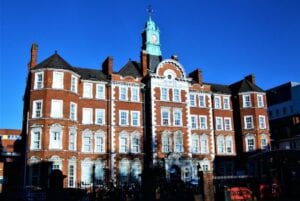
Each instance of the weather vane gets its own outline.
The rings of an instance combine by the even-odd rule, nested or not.
[[[152,16],[153,10],[151,5],[148,5],[147,11],[150,18]]]

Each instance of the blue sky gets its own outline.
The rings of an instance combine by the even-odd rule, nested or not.
[[[177,54],[180,62],[185,68],[188,73],[198,67],[202,69],[204,82],[228,84],[238,81],[250,73],[255,74],[258,85],[264,90],[289,81],[300,81],[300,1],[296,0],[199,0],[177,0],[173,1],[161,0],[126,0],[111,0],[107,1],[91,0],[18,0],[0,0],[0,122],[0,128],[21,128],[22,119],[23,97],[27,73],[27,64],[29,60],[31,43],[35,42],[39,44],[38,63],[53,54],[55,50],[73,66],[93,68],[101,68],[102,61],[109,55],[114,56],[114,71],[119,70],[129,59],[138,60],[141,48],[141,33],[148,18],[146,8],[150,3],[154,10],[153,19],[161,30],[161,41],[163,58],[168,58],[173,54]]]

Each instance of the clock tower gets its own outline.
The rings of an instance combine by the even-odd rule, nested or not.
[[[158,27],[156,27],[155,22],[152,20],[150,14],[147,22],[146,23],[145,28],[142,34],[143,45],[142,48],[144,50],[148,53],[147,54],[155,56],[161,56],[160,44],[160,40],[159,31]]]

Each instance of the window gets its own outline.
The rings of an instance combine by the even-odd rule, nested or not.
[[[222,117],[216,117],[216,130],[223,130],[223,121]]]
[[[96,98],[99,99],[105,99],[105,85],[103,84],[96,84]]]
[[[131,125],[134,126],[140,126],[140,122],[139,118],[140,116],[140,112],[136,111],[131,111]]]
[[[119,164],[119,169],[120,181],[124,183],[126,182],[126,183],[128,182],[128,178],[130,170],[130,164],[128,160],[126,159],[122,159]]]
[[[92,132],[89,130],[85,130],[82,135],[82,152],[92,152]]]
[[[169,122],[170,116],[170,111],[167,109],[163,110],[162,111],[162,125],[167,126],[170,124],[170,120]]]
[[[135,87],[132,87],[131,90],[131,101],[138,102],[139,100],[139,88]]]
[[[171,147],[172,145],[171,138],[169,133],[163,133],[162,136],[162,152],[164,153],[168,153],[172,151],[172,147]]]
[[[230,101],[229,97],[223,97],[223,108],[226,109],[230,109]]]
[[[232,144],[233,146],[232,137],[233,136],[226,136],[226,153],[232,153],[233,151]]]
[[[246,151],[254,151],[255,149],[255,139],[254,135],[248,135],[248,137],[247,135],[245,139],[246,141]]]
[[[100,125],[104,125],[105,123],[105,110],[103,109],[96,109],[95,114],[96,115],[95,118],[95,124]]]
[[[140,137],[137,135],[132,135],[131,146],[131,152],[134,153],[139,153],[140,151]]]
[[[257,101],[258,107],[264,107],[263,95],[257,95]]]
[[[263,134],[261,137],[260,142],[261,149],[264,150],[268,148],[268,144],[267,135]]]
[[[126,153],[130,150],[128,150],[129,146],[128,134],[126,133],[121,133],[119,139],[119,152],[122,153]]]
[[[81,163],[81,183],[82,187],[85,187],[91,184],[92,180],[92,161],[89,159],[84,159]]]
[[[174,139],[174,144],[175,148],[174,151],[179,153],[182,152],[183,152],[183,138],[182,133],[178,133],[180,132],[176,133],[175,132]]]
[[[94,84],[85,82],[83,85],[83,97],[86,98],[93,98],[93,85]]]
[[[75,159],[71,159],[70,161],[69,159],[68,172],[68,187],[73,187],[73,188],[75,187],[76,175],[76,159],[74,160]]]
[[[70,90],[75,93],[77,93],[78,79],[78,78],[73,75],[71,77],[71,86]]]
[[[52,100],[51,103],[51,117],[54,118],[63,118],[63,100]]]
[[[59,124],[55,124],[50,127],[50,134],[49,149],[62,149],[62,128]]]
[[[104,179],[104,163],[100,160],[98,158],[95,162],[95,181],[94,181],[96,185],[102,184],[102,183]]]
[[[130,178],[134,181],[136,181],[140,182],[141,168],[141,164],[139,160],[135,160],[132,164],[131,169],[131,177],[133,178]]]
[[[250,95],[243,95],[243,107],[251,107],[251,99]]]
[[[265,116],[259,115],[259,128],[261,129],[265,129],[266,127]]]
[[[253,127],[253,117],[251,116],[244,116],[244,123],[245,129],[252,129]]]
[[[231,130],[232,129],[231,124],[231,118],[224,118],[224,124],[225,130]]]
[[[127,100],[127,88],[125,87],[120,87],[120,94],[119,99],[122,100]]]
[[[52,170],[62,170],[62,159],[60,157],[56,156],[52,156],[49,160],[51,163],[52,161]]]
[[[82,124],[92,124],[92,114],[93,116],[92,112],[93,114],[92,108],[83,108]]]
[[[197,129],[197,116],[195,115],[191,115],[191,125],[192,129]]]
[[[43,88],[43,72],[37,72],[36,74],[35,72],[35,76],[34,89],[39,89]]]
[[[125,126],[128,125],[128,111],[124,111],[120,110],[119,113],[119,125]]]
[[[223,135],[219,135],[218,137],[217,135],[217,149],[218,153],[225,153],[225,143],[224,136]]]
[[[53,77],[52,88],[58,89],[62,89],[64,88],[63,84],[64,74],[65,73],[61,72],[54,71],[53,73]]]
[[[76,151],[76,140],[77,138],[76,129],[70,129],[69,134],[69,150],[72,151]]]
[[[178,89],[173,89],[173,101],[176,102],[180,102],[180,90]]]
[[[104,153],[105,151],[105,145],[104,134],[103,132],[99,132],[95,134],[95,152],[98,153]]]
[[[169,99],[168,96],[168,89],[166,88],[161,88],[161,100],[166,101]]]
[[[201,94],[199,96],[199,107],[205,107],[206,105],[205,99],[205,95]]]
[[[76,121],[77,119],[77,104],[72,102],[70,104],[70,119]]]
[[[173,114],[174,122],[174,126],[181,126],[182,125],[181,118],[182,114],[181,111],[177,110],[175,110]]]
[[[191,149],[192,153],[198,154],[196,153],[199,153],[200,150],[199,147],[200,149],[199,144],[199,136],[197,135],[192,135],[192,142],[191,143],[192,147],[192,151]]]
[[[217,109],[221,109],[221,97],[220,96],[216,96],[214,97],[215,105],[216,110]]]
[[[203,115],[199,116],[200,122],[200,129],[207,129],[207,117],[205,116],[201,116]]]
[[[33,102],[33,107],[32,118],[38,118],[42,117],[42,105],[43,101],[41,100],[36,100],[34,101]]]
[[[33,128],[31,131],[31,148],[29,149],[34,150],[41,149],[41,132],[42,132],[41,128]]]
[[[200,150],[201,148],[200,152],[206,154],[204,153],[208,153],[208,136],[204,134],[205,135],[201,135],[200,138]]]
[[[195,94],[190,94],[190,106],[196,106]]]

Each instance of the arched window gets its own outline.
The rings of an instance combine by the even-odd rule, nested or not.
[[[71,127],[69,130],[69,150],[72,151],[76,151],[77,141],[77,134],[76,127]]]
[[[262,150],[268,149],[268,136],[266,134],[262,134],[260,137],[260,146]]]
[[[85,158],[82,162],[81,160],[81,186],[84,187],[90,185],[92,181],[92,162],[89,158]]]
[[[206,134],[202,134],[200,137],[200,143],[201,153],[204,153],[205,154],[209,152],[208,149],[208,136]]]
[[[172,135],[168,132],[166,131],[162,133],[162,152],[164,153],[168,153],[172,151],[172,140],[170,135]]]
[[[217,135],[217,149],[218,153],[225,153],[225,140],[223,135],[219,135],[218,137]]]
[[[226,136],[225,140],[226,142],[226,153],[233,153],[233,143],[232,136]]]
[[[122,153],[127,153],[129,150],[129,136],[127,132],[123,131],[122,131],[119,136],[119,152]]]
[[[40,182],[40,165],[41,159],[37,157],[33,156],[32,156],[29,161],[30,165],[29,172],[29,176],[30,180],[29,183],[34,186],[39,186]]]
[[[255,151],[256,147],[255,142],[255,135],[253,134],[247,134],[245,138],[246,150],[248,152]]]
[[[138,133],[133,133],[131,137],[131,152],[134,153],[139,153],[140,151],[140,134]]]
[[[83,131],[82,136],[82,152],[92,152],[92,131],[88,129],[87,129]]]
[[[31,131],[31,140],[30,149],[33,150],[41,149],[42,148],[41,143],[42,131],[41,127],[34,127],[36,128],[32,128]]]
[[[191,152],[195,154],[198,154],[200,151],[200,145],[199,147],[200,143],[199,136],[197,134],[193,134],[191,138]]]
[[[62,127],[60,124],[55,124],[50,127],[50,136],[49,145],[49,149],[62,149],[62,138],[63,134]]]
[[[102,160],[98,159],[95,162],[95,171],[94,169],[95,173],[94,172],[95,176],[95,183],[97,184],[101,184],[104,180],[104,162]]]
[[[53,156],[48,160],[52,162],[52,170],[57,170],[55,169],[62,170],[62,159],[58,156]]]
[[[141,164],[139,160],[135,160],[132,164],[131,169],[131,174],[133,181],[138,182],[140,182],[141,170]]]
[[[123,182],[128,182],[129,173],[130,169],[130,161],[129,163],[128,159],[122,159],[119,163],[119,169],[120,181]]]
[[[76,178],[76,157],[71,157],[68,161],[68,187],[74,188],[76,185],[75,186]]]
[[[104,153],[105,151],[105,134],[101,129],[99,132],[98,130],[95,134],[95,145],[94,149],[95,153]]]
[[[205,158],[200,162],[202,171],[209,171],[210,169],[210,163],[208,159],[206,158]]]
[[[174,137],[174,143],[175,147],[174,151],[177,152],[181,153],[182,151],[183,153],[183,135],[180,131],[176,131],[178,132],[175,132]]]

